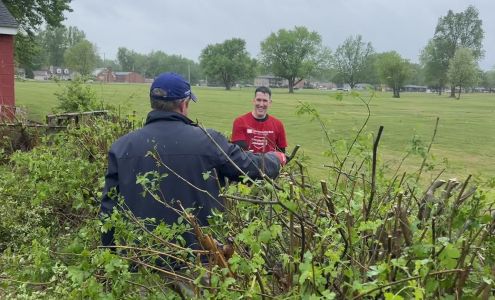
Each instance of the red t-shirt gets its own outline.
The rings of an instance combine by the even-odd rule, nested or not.
[[[275,151],[287,147],[287,141],[284,127],[281,121],[272,116],[268,115],[265,119],[261,120],[254,118],[251,112],[249,112],[235,119],[233,126],[231,142],[244,141],[248,144],[248,150],[252,151],[255,153],[263,153],[271,151]]]

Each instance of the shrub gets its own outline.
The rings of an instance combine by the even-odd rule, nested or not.
[[[22,124],[18,124],[18,126],[10,126],[6,125],[2,126],[0,124],[0,162],[4,161],[9,155],[18,150],[25,151],[31,150],[34,146],[38,144],[41,138],[44,133],[44,128],[29,127]]]
[[[395,173],[389,177],[379,163],[378,147],[381,134],[365,134],[364,126],[350,142],[330,140],[326,153],[331,171],[325,180],[316,180],[309,175],[304,163],[308,158],[299,154],[284,170],[277,180],[231,183],[222,190],[226,211],[213,213],[209,228],[200,228],[188,210],[183,210],[177,224],[158,224],[152,232],[145,225],[157,220],[138,220],[124,210],[116,211],[103,222],[97,217],[106,161],[106,152],[111,142],[126,131],[120,125],[99,121],[89,126],[71,130],[43,140],[41,145],[27,153],[15,153],[0,175],[0,246],[3,252],[0,258],[0,298],[180,298],[173,281],[198,286],[187,296],[224,299],[239,298],[261,298],[418,299],[464,297],[488,299],[493,288],[495,257],[493,203],[495,180],[477,181],[466,175],[465,179],[435,180],[423,188],[420,177],[431,170],[422,164],[415,173]],[[201,240],[217,239],[223,246],[212,244],[203,251],[182,248],[180,235],[189,230]],[[118,245],[115,252],[99,247],[100,233],[114,227]],[[156,186],[163,173],[138,176],[137,181],[160,200]],[[324,135],[326,128],[314,108],[304,103],[300,110],[322,124]],[[429,151],[415,140],[413,149],[427,161]],[[179,260],[185,268],[179,272],[166,263]],[[211,262],[206,266],[200,262],[203,255]],[[231,249],[235,250],[231,257],[222,253]]]
[[[60,85],[61,91],[54,93],[59,102],[58,106],[55,108],[60,112],[80,112],[98,110],[103,110],[104,106],[102,102],[98,100],[96,92],[92,89],[90,85],[85,84],[85,78],[80,76],[73,80],[68,82],[63,85]]]

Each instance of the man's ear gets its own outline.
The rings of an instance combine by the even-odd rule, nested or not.
[[[186,101],[181,101],[179,106],[180,110],[180,112],[184,114],[185,111],[186,113],[189,104],[189,100],[184,100]]]

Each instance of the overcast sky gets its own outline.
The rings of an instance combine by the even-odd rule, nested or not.
[[[74,11],[66,14],[66,25],[75,26],[84,31],[88,40],[96,44],[101,58],[115,59],[118,47],[125,47],[143,54],[160,50],[168,54],[176,54],[197,61],[202,49],[209,44],[220,43],[233,37],[245,39],[248,52],[253,56],[257,56],[260,50],[260,42],[279,29],[291,29],[295,26],[303,26],[320,34],[324,45],[334,50],[349,36],[361,34],[365,42],[371,42],[377,52],[395,50],[413,62],[418,62],[418,56],[433,34],[439,17],[446,15],[449,9],[458,12],[465,10],[469,5],[474,5],[478,10],[483,23],[485,56],[480,62],[480,67],[485,70],[495,67],[495,0],[305,0],[140,0],[72,0],[71,6]]]

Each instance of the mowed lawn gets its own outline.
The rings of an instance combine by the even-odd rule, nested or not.
[[[377,133],[379,125],[384,126],[379,152],[382,161],[391,166],[396,166],[411,147],[411,139],[416,135],[427,147],[433,134],[436,118],[440,118],[437,134],[431,152],[435,157],[436,171],[448,167],[442,178],[457,177],[463,180],[468,174],[488,176],[495,176],[495,94],[464,94],[460,100],[454,100],[445,95],[439,96],[434,94],[418,93],[402,93],[400,99],[391,98],[391,92],[377,93],[370,103],[371,117],[366,128],[367,132]],[[311,158],[310,165],[312,174],[323,179],[329,170],[323,164],[330,164],[330,160],[322,154],[329,146],[318,123],[310,120],[308,116],[296,116],[296,110],[301,101],[312,104],[327,123],[331,137],[346,139],[350,143],[367,116],[366,107],[357,99],[349,95],[341,101],[337,100],[334,92],[315,90],[299,90],[290,95],[286,89],[273,89],[273,103],[270,112],[284,122],[289,140],[289,151],[295,144],[301,144],[301,150]],[[219,88],[193,87],[193,92],[199,97],[199,102],[190,104],[190,117],[208,127],[214,128],[229,136],[232,122],[236,116],[251,110],[254,88],[245,88],[229,91]],[[101,100],[117,107],[121,115],[126,115],[136,111],[137,116],[144,118],[149,109],[148,89],[150,84],[104,84],[95,83],[90,84]],[[54,93],[61,90],[58,84],[51,82],[16,82],[16,104],[27,109],[30,117],[41,122],[57,103]],[[409,156],[404,163],[401,171],[416,171],[420,165],[420,158],[416,156]],[[368,92],[360,92],[364,100],[369,98]],[[435,170],[429,176],[437,175]]]

